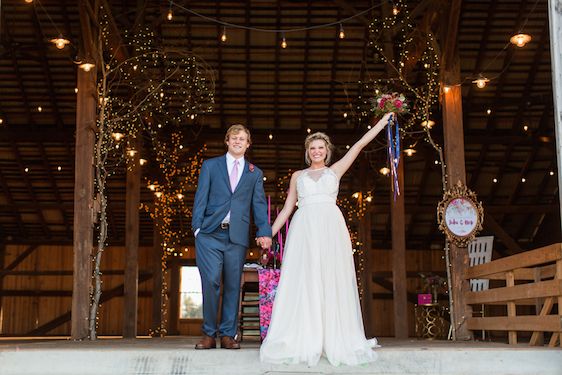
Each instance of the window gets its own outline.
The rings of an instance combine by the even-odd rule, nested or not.
[[[180,299],[180,319],[202,319],[203,316],[202,311],[202,300],[201,279],[197,266],[184,266],[181,268]]]

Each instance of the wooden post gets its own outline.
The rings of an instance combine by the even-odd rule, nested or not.
[[[555,123],[556,145],[558,168],[558,186],[562,186],[562,173],[559,172],[562,170],[562,58],[561,54],[552,52],[551,55],[551,65]],[[548,0],[549,15],[550,35],[550,43],[551,51],[560,51],[562,48],[562,0]],[[558,189],[560,203],[562,203],[562,189]],[[562,218],[562,204],[560,204],[560,215]],[[562,337],[561,342],[562,345]]]
[[[124,277],[124,303],[123,338],[136,338],[137,332],[138,289],[138,259],[139,237],[139,215],[140,193],[140,181],[141,175],[139,158],[141,145],[139,141],[136,140],[132,143],[134,148],[137,152],[132,157],[128,155],[129,161],[127,169],[126,186],[126,261]]]
[[[73,230],[74,234],[73,243],[74,260],[73,265],[73,287],[71,325],[71,337],[76,340],[88,338],[88,325],[90,302],[92,267],[93,228],[94,222],[93,201],[94,181],[93,170],[94,130],[96,118],[96,70],[92,69],[88,73],[78,68],[77,77],[77,84],[78,90],[77,99],[75,162],[74,213]]]
[[[404,187],[404,159],[399,164],[398,171],[400,195],[394,200],[393,188],[391,187],[390,201],[391,211],[392,239],[393,298],[394,312],[394,333],[396,338],[408,338],[407,292],[405,258],[405,220]],[[384,32],[383,37],[384,43],[383,47],[386,58],[390,61],[394,61],[395,57],[393,42],[396,33],[390,29]],[[389,16],[391,13],[391,4],[384,1],[382,11],[384,16]],[[397,73],[387,63],[386,70],[388,77],[395,77]]]
[[[408,316],[407,309],[408,305],[407,296],[406,263],[405,223],[404,182],[404,160],[402,159],[397,170],[400,195],[396,196],[396,201],[394,198],[394,194],[391,190],[391,210],[392,232],[392,267],[393,289],[394,321],[394,331],[396,338],[404,339],[408,337]]]
[[[6,261],[6,247],[5,243],[1,242],[0,243],[0,270],[4,270],[5,265]],[[0,297],[0,317],[3,315],[2,310],[2,306],[3,298],[1,294]],[[3,323],[2,325],[3,320],[0,320],[0,335],[2,335],[4,331],[3,328]],[[4,290],[3,289],[3,277],[0,277],[0,291]]]
[[[443,28],[443,45],[441,58],[442,74],[441,78],[442,86],[442,98],[444,137],[444,156],[446,164],[447,182],[447,188],[451,187],[459,181],[466,183],[463,128],[462,103],[462,96],[460,84],[460,62],[457,41],[458,24],[460,16],[461,0],[454,0],[450,3],[449,18],[443,21],[447,23]],[[450,248],[452,291],[452,315],[454,338],[463,340],[471,338],[471,334],[466,325],[466,321],[472,314],[471,307],[465,303],[465,295],[469,290],[469,282],[463,277],[468,266],[468,253],[466,248],[461,248],[451,243]]]
[[[163,334],[160,332],[162,325],[162,292],[163,282],[162,259],[162,251],[161,244],[162,240],[156,222],[154,222],[153,239],[153,268],[152,266],[153,276],[152,301],[152,331],[158,333],[159,337]]]
[[[179,302],[180,288],[180,265],[176,262],[169,262],[170,278],[170,287],[168,290],[169,311],[168,322],[168,330],[169,334],[174,335],[178,335],[179,333],[178,327],[179,315],[179,308],[180,300]]]
[[[362,313],[365,332],[368,338],[374,336],[373,328],[374,326],[373,321],[374,317],[372,313],[372,307],[373,301],[371,288],[373,271],[372,268],[372,254],[371,221],[371,210],[367,209],[359,224],[359,231],[358,235],[364,252],[361,274],[361,283],[360,287],[362,292]],[[359,175],[361,190],[363,192],[369,190],[367,178],[368,162],[363,154],[360,160],[360,175]]]

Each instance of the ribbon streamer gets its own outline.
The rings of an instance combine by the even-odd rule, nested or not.
[[[397,118],[394,114],[389,118],[386,130],[387,128],[388,148],[388,155],[391,172],[392,184],[394,201],[396,201],[397,196],[400,195],[399,187],[398,176],[397,172],[400,161],[400,144],[399,123]],[[392,127],[393,123],[395,125],[394,134]]]

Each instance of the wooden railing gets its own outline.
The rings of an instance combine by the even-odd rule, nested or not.
[[[466,279],[480,279],[505,280],[505,286],[493,287],[497,282],[491,283],[490,289],[477,292],[468,292],[466,296],[466,303],[473,305],[507,305],[507,316],[479,317],[468,318],[467,325],[470,330],[507,331],[509,344],[517,344],[517,331],[533,332],[528,344],[533,345],[541,344],[543,332],[552,332],[548,345],[554,348],[559,340],[562,347],[562,244],[558,243],[504,258],[469,268],[465,274]],[[536,315],[517,315],[516,306],[521,305],[536,305]],[[552,313],[555,304],[559,305],[556,313]]]

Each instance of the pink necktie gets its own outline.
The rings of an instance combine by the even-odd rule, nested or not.
[[[240,161],[236,160],[234,161],[234,165],[230,174],[230,183],[232,192],[234,192],[235,189],[237,184],[238,176],[238,166],[239,162]]]

